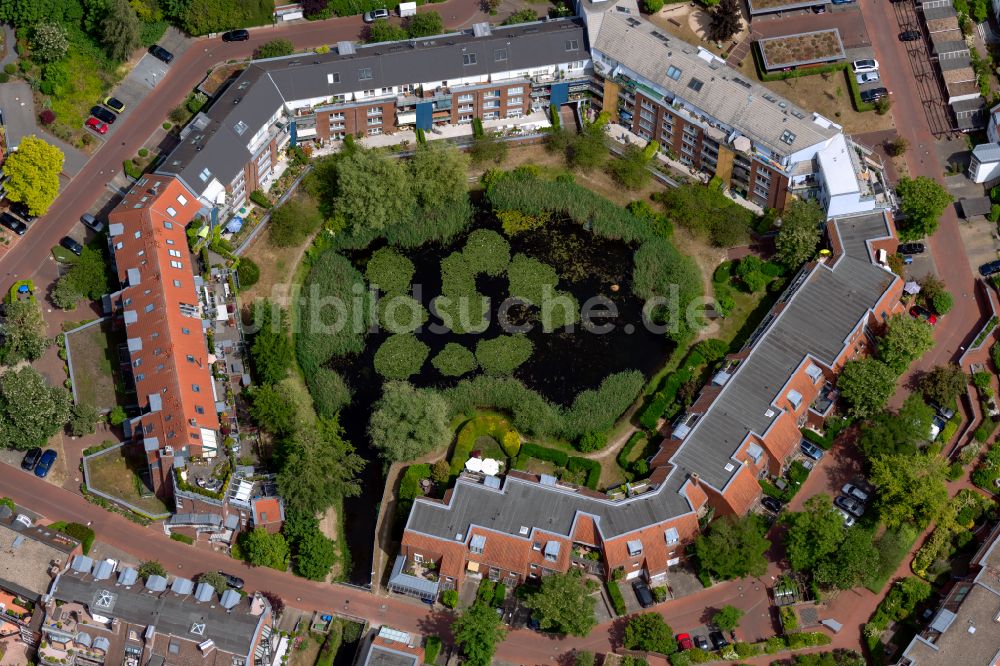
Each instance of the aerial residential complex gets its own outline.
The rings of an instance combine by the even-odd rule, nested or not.
[[[741,351],[731,356],[685,415],[678,419],[652,462],[653,472],[647,481],[630,488],[629,497],[618,500],[546,477],[511,472],[502,483],[495,477],[462,477],[442,501],[418,499],[411,510],[389,586],[393,591],[429,598],[440,589],[456,588],[468,575],[513,584],[576,566],[607,576],[619,568],[627,579],[643,576],[656,586],[666,583],[668,568],[682,561],[685,546],[698,532],[698,518],[711,508],[716,515],[745,514],[760,498],[759,478],[780,475],[801,442],[800,426],[821,424],[836,401],[831,382],[845,362],[862,353],[870,343],[871,329],[899,310],[903,282],[881,262],[896,246],[891,217],[882,212],[835,219],[827,225],[833,256],[804,267]],[[404,572],[410,566],[431,564],[441,573],[438,584]],[[600,564],[574,553],[579,550],[600,552]]]

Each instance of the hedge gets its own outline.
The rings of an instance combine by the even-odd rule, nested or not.
[[[597,490],[601,474],[601,466],[597,461],[580,457],[569,457],[567,461],[566,468],[571,472],[586,471],[587,473],[584,485],[593,490]]]
[[[441,639],[437,636],[428,636],[425,642],[424,649],[425,654],[424,658],[424,662],[428,664],[434,664],[440,652],[442,645]]]
[[[614,581],[606,581],[606,588],[614,610],[617,616],[621,616],[625,615],[627,610],[623,596],[616,582]]]
[[[629,464],[628,458],[637,444],[647,438],[643,432],[635,432],[629,439],[619,452],[616,458],[616,461],[619,467],[623,469],[628,469],[630,462]]]
[[[194,540],[192,537],[179,533],[170,533],[170,539],[176,541],[192,545],[194,544]]]
[[[530,443],[524,443],[521,448],[521,455],[531,457],[540,460],[551,462],[560,467],[566,467],[569,459],[568,455],[564,452],[559,450],[540,446]],[[575,458],[579,461],[584,459]]]
[[[79,523],[72,522],[65,524],[59,524],[58,530],[80,542],[83,554],[88,554],[92,546],[95,539],[95,532],[89,527]]]

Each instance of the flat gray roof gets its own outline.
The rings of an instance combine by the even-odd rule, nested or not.
[[[670,97],[668,103],[676,100],[690,104],[729,128],[736,129],[752,140],[781,155],[787,155],[827,141],[841,131],[838,126],[816,114],[802,110],[770,90],[742,76],[719,59],[663,31],[644,19],[617,11],[605,11],[601,17],[600,28],[593,45],[596,49],[667,92]]]

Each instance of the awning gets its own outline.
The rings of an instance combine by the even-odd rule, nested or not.
[[[469,561],[467,564],[467,571],[470,572],[475,573],[479,572],[479,562]]]
[[[489,475],[494,476],[499,473],[500,467],[500,462],[494,459],[488,458],[482,461],[482,473]]]
[[[903,291],[908,294],[914,295],[920,292],[921,288],[918,283],[913,281],[909,281],[904,284]]]
[[[226,231],[232,233],[240,231],[242,227],[244,222],[243,217],[235,216],[231,219],[230,219],[226,226]]]
[[[483,472],[483,459],[476,457],[468,459],[465,464],[465,469],[472,472]]]

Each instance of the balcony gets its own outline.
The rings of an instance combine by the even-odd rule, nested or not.
[[[582,544],[574,544],[573,549],[570,556],[570,560],[572,564],[584,570],[586,573],[603,578],[605,574],[605,569],[600,551]]]
[[[828,414],[839,398],[839,392],[830,382],[826,382],[823,388],[810,405],[810,410],[824,417]]]

